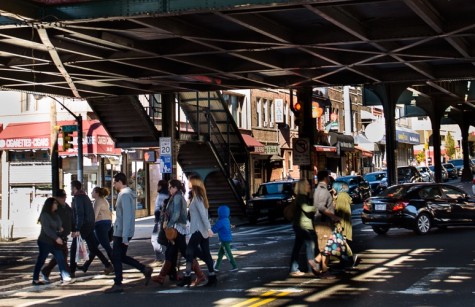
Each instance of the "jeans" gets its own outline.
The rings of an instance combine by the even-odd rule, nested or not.
[[[96,223],[95,222],[95,226],[94,231],[97,242],[99,244],[103,247],[107,254],[110,260],[112,259],[112,248],[110,244],[109,237],[109,231],[112,225],[112,221],[110,220],[104,220]]]
[[[53,268],[57,265],[57,261],[55,257],[52,257],[48,264],[44,266],[42,270],[41,271],[46,275],[44,276],[49,277]],[[69,273],[69,266],[67,263],[68,256],[69,250],[68,252],[67,238],[63,238],[63,240],[64,244],[60,247],[56,247],[58,248],[62,251],[63,257],[65,263],[66,269]]]
[[[114,282],[115,285],[121,285],[123,280],[123,271],[122,273],[123,268],[122,263],[128,264],[143,273],[145,269],[145,266],[135,259],[127,255],[128,245],[122,243],[122,237],[118,237],[114,236],[113,238],[112,261],[114,268],[115,275]],[[128,241],[130,242],[131,237]]]
[[[45,261],[50,253],[53,254],[58,264],[59,270],[61,275],[61,279],[68,278],[70,275],[67,270],[65,260],[63,256],[63,251],[59,248],[58,248],[53,244],[46,243],[42,241],[36,240],[39,248],[39,254],[35,266],[33,276],[33,280],[39,280],[39,276],[41,269],[45,262]],[[66,244],[66,242],[63,243]]]
[[[206,263],[209,273],[214,273],[213,262],[210,251],[209,246],[209,238],[205,239],[199,231],[192,234],[188,243],[185,256],[187,265],[185,270],[188,276],[191,272],[191,268],[193,260],[198,256]]]
[[[316,240],[314,231],[301,228],[301,227],[293,225],[293,227],[295,234],[295,239],[291,257],[291,266],[290,271],[293,272],[299,271],[299,265],[298,261],[301,247],[305,244],[306,252],[307,264],[309,271],[311,271],[311,267],[308,262],[314,259],[315,255],[315,242]]]

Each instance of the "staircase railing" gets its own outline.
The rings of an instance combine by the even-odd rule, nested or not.
[[[242,196],[236,189],[236,185],[245,190],[248,186],[239,164],[232,153],[229,148],[229,141],[226,141],[215,120],[211,113],[209,111],[205,113],[205,116],[208,120],[209,125],[210,141],[216,150],[217,145],[219,146],[219,150],[217,150],[217,154],[220,160],[224,162],[223,169],[226,173],[226,177],[231,181],[231,176],[233,176],[232,180],[235,181],[232,186],[237,195]],[[216,144],[212,141],[212,140],[216,140]]]

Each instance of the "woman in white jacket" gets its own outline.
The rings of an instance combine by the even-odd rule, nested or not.
[[[191,273],[193,261],[198,255],[206,264],[209,272],[207,287],[217,284],[217,280],[213,266],[213,262],[210,251],[209,244],[209,239],[213,234],[208,216],[208,211],[209,205],[203,181],[199,177],[191,176],[189,182],[191,186],[192,195],[192,199],[189,206],[190,226],[190,230],[191,236],[186,249],[186,268],[185,275],[182,281],[176,285],[181,286],[189,286],[191,283]]]

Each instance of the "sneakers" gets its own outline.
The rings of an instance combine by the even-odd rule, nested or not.
[[[118,285],[114,284],[111,288],[105,290],[104,293],[107,294],[118,293],[122,293],[124,290],[122,286],[123,285]]]
[[[108,275],[113,272],[114,272],[114,268],[113,265],[110,264],[110,265],[105,268],[104,271],[104,275]]]
[[[74,283],[76,281],[70,277],[64,277],[61,283],[62,287],[63,286]]]
[[[213,267],[213,268],[215,272],[219,272],[220,270],[219,271],[219,267],[216,266],[216,262]]]
[[[40,277],[42,278],[44,282],[50,284],[48,283],[52,283],[51,282],[48,275],[44,273],[43,269],[40,273]]]
[[[295,272],[290,272],[289,276],[290,275],[292,277],[301,277],[305,275],[305,273],[300,271],[293,271]]]
[[[230,272],[236,272],[240,269],[237,267],[235,267],[231,269]]]
[[[153,271],[153,268],[152,268],[148,266],[146,266],[143,272],[144,278],[145,276],[145,280],[144,283],[146,287],[149,283],[150,282]]]
[[[41,286],[45,285],[45,282],[41,281],[37,280],[39,281],[33,280],[32,283],[33,286]]]
[[[358,266],[361,261],[361,259],[362,258],[358,257],[358,255],[354,255],[353,258],[353,264],[352,266],[353,268]]]

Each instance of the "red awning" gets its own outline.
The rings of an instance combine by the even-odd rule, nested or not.
[[[334,146],[315,145],[314,144],[315,151],[318,152],[337,152],[337,148]]]
[[[252,152],[255,153],[265,153],[265,146],[257,140],[251,136],[250,135],[242,134],[242,136],[248,148],[253,149]]]
[[[359,150],[360,152],[361,150],[361,155],[364,157],[373,157],[373,152],[367,150],[359,146],[355,146],[355,149]]]
[[[51,147],[50,141],[51,127],[51,122],[32,122],[28,123],[14,123],[8,124],[0,134],[0,150],[48,149]],[[95,119],[90,121],[83,121],[83,154],[90,154],[120,155],[121,150],[115,147],[113,140],[109,136],[100,122]],[[73,139],[74,148],[66,152],[62,151],[62,137],[61,133],[58,134],[59,154],[62,156],[77,155],[77,132],[73,132]],[[76,121],[58,121],[57,126],[72,125],[76,125]]]

